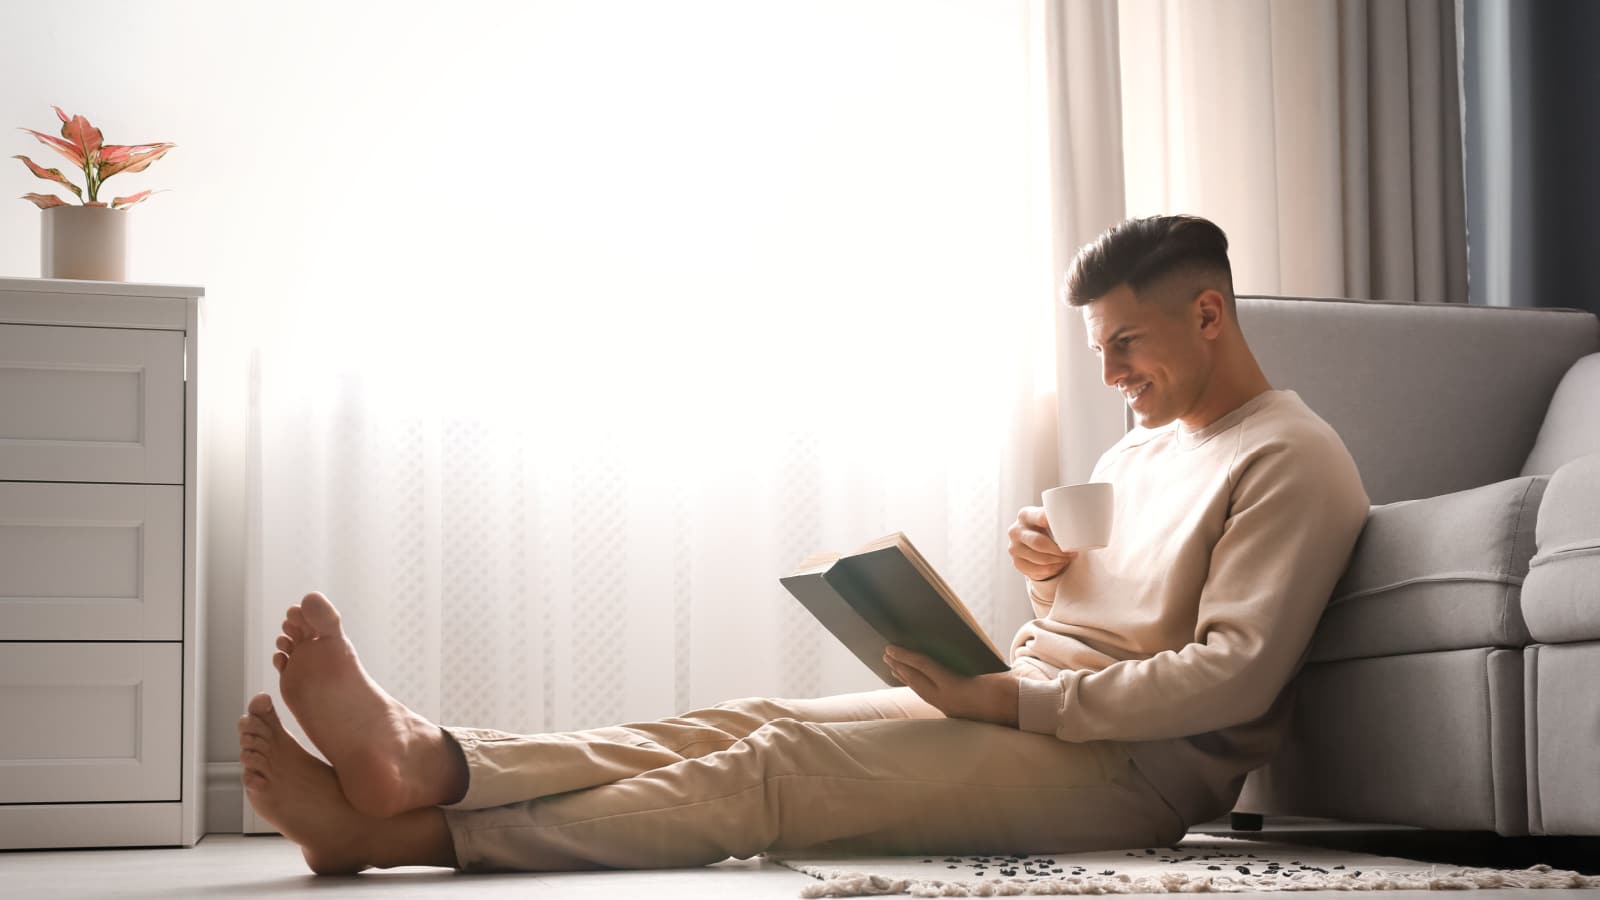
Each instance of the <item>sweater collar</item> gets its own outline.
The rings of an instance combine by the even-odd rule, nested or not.
[[[1203,428],[1190,432],[1179,422],[1173,422],[1173,432],[1176,445],[1183,449],[1191,449],[1201,446],[1216,436],[1230,429],[1281,396],[1294,396],[1294,391],[1268,389],[1258,394]]]

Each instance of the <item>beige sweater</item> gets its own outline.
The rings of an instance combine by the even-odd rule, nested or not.
[[[1266,391],[1198,432],[1178,424],[1132,431],[1102,456],[1091,479],[1115,483],[1115,518],[1109,547],[1083,553],[1058,577],[1029,585],[1037,618],[1019,629],[1012,646],[1013,667],[1023,676],[1018,727],[1070,741],[1126,741],[1135,763],[1188,823],[1207,821],[1231,809],[1247,772],[1271,757],[1289,724],[1290,702],[1285,687],[1305,657],[1310,638],[1365,522],[1370,505],[1353,461],[1336,433],[1291,391]]]

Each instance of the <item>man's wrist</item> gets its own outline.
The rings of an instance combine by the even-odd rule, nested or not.
[[[1011,672],[999,673],[994,679],[993,698],[990,704],[990,720],[994,723],[1016,727],[1018,723],[1019,697],[1019,677]]]

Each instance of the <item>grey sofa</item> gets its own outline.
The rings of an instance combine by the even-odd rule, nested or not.
[[[1273,386],[1294,390],[1339,432],[1357,462],[1374,508],[1294,684],[1298,694],[1292,731],[1274,760],[1250,775],[1235,811],[1514,834],[1600,834],[1600,320],[1587,312],[1284,298],[1240,298],[1238,317]]]

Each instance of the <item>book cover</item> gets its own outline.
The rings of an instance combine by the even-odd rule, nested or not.
[[[806,558],[794,573],[779,579],[786,589],[887,685],[901,685],[882,660],[884,648],[891,643],[930,656],[954,672],[968,676],[1009,670],[1004,658],[953,591],[901,533],[896,532],[849,554],[819,553]]]

